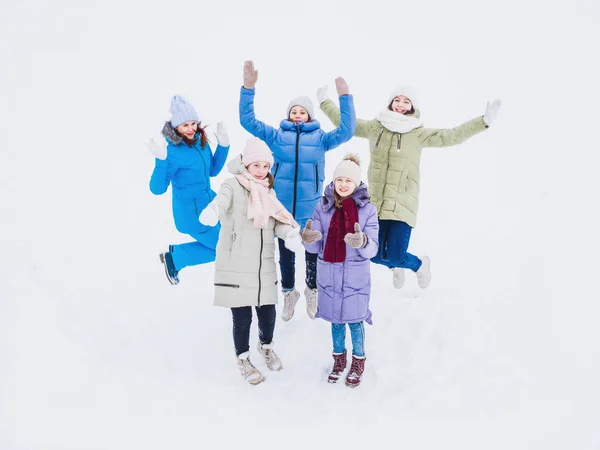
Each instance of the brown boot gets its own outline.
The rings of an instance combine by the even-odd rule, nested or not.
[[[345,380],[346,385],[353,388],[359,386],[360,384],[364,369],[366,358],[366,356],[360,357],[353,355],[351,367],[347,376]]]
[[[346,367],[347,363],[347,354],[345,350],[343,353],[332,353],[334,360],[334,365],[332,371],[328,377],[328,383],[336,383],[341,376]]]

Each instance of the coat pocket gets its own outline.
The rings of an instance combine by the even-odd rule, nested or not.
[[[241,287],[237,284],[219,283],[214,283],[214,286],[223,287],[235,288],[239,288]]]
[[[332,264],[325,262],[319,257],[317,260],[317,284],[319,288],[327,289],[333,287],[333,281],[332,276],[333,278]]]
[[[345,265],[346,269],[344,274],[345,280],[345,285],[352,291],[361,291],[368,292],[370,285],[370,260],[366,260],[362,261],[347,261]]]

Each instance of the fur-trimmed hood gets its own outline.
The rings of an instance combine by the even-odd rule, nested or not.
[[[368,193],[367,185],[365,183],[361,182],[351,195],[351,197],[355,202],[359,208],[362,207],[369,202],[370,197]],[[325,189],[321,204],[323,211],[327,211],[335,206],[334,191],[334,182],[331,182]]]
[[[177,134],[176,130],[172,125],[170,121],[166,121],[164,125],[162,130],[162,134],[169,142],[174,144],[175,145],[179,145],[182,141],[183,143],[183,137]]]

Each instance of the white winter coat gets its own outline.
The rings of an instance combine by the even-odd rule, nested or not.
[[[250,193],[233,176],[222,183],[217,198],[221,228],[216,250],[215,290],[214,305],[228,307],[257,306],[277,303],[278,297],[276,264],[274,259],[275,247],[275,234],[286,237],[293,228],[270,217],[265,228],[254,227],[253,221],[247,218],[247,211]],[[236,174],[247,169],[241,164],[241,155],[228,163],[229,173]]]

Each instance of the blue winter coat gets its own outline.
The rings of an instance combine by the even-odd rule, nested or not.
[[[218,145],[214,156],[208,143],[202,148],[198,134],[198,141],[190,148],[176,132],[168,122],[162,131],[168,143],[167,150],[167,156],[165,160],[156,159],[154,168],[149,185],[151,192],[156,195],[160,195],[166,192],[170,184],[172,185],[172,206],[175,225],[179,232],[187,234],[193,234],[201,232],[206,226],[201,224],[198,218],[200,213],[217,194],[210,188],[210,177],[217,176],[223,167],[228,155],[229,148]]]
[[[282,120],[278,130],[256,119],[254,109],[255,89],[247,89],[241,87],[239,110],[241,124],[248,132],[266,142],[273,153],[275,162],[271,172],[275,179],[274,187],[277,197],[302,227],[312,215],[315,206],[321,196],[325,172],[325,152],[335,148],[347,141],[352,137],[356,127],[356,119],[352,95],[339,96],[341,116],[340,126],[332,131],[326,132],[321,129],[318,121],[313,119],[311,122],[295,124],[288,120]]]
[[[331,221],[336,208],[333,196],[334,188],[331,182],[326,188],[322,199],[315,208],[313,218],[312,229],[322,233],[322,239],[311,244],[303,244],[307,251],[313,253],[318,253],[317,268],[318,310],[316,316],[333,323],[354,323],[364,321],[371,324],[371,312],[369,308],[371,284],[370,271],[370,259],[377,254],[378,248],[379,223],[375,206],[370,203],[366,185],[362,182],[351,195],[358,207],[358,220],[361,230],[367,237],[367,244],[364,248],[356,249],[346,244],[346,258],[344,262],[332,263],[323,260],[324,248],[326,242]]]

